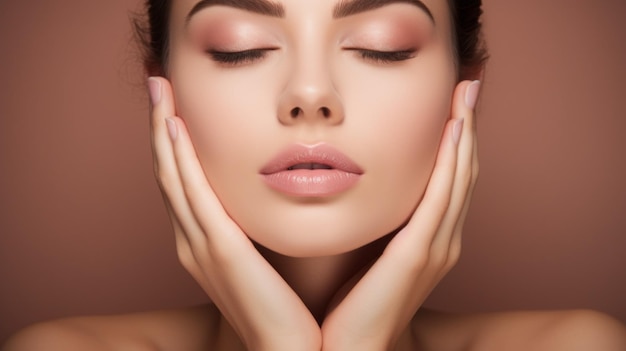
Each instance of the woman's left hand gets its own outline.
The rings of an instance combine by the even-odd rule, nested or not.
[[[441,279],[458,261],[461,248],[461,233],[469,205],[472,191],[478,175],[478,167],[474,107],[480,83],[464,81],[457,85],[453,98],[451,119],[446,126],[440,146],[436,163],[424,196],[408,223],[390,242],[382,254],[349,292],[327,316],[322,325],[323,351],[343,350],[393,350],[400,344],[412,343],[409,323],[428,295]]]

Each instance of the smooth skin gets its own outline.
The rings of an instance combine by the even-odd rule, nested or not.
[[[226,6],[211,6],[198,12],[185,24],[185,17],[195,1],[179,1],[172,3],[171,44],[167,73],[176,102],[176,115],[183,119],[206,177],[227,213],[253,241],[272,251],[291,258],[308,258],[340,255],[358,249],[396,230],[410,218],[423,195],[434,165],[446,122],[450,117],[452,97],[457,82],[445,1],[433,1],[430,7],[436,17],[436,25],[422,9],[407,3],[397,3],[343,18],[333,18],[333,12],[338,0],[303,1],[283,0],[284,17],[276,18]],[[363,172],[355,186],[334,196],[322,197],[289,196],[267,186],[259,172],[289,145],[330,145],[352,160]],[[242,52],[258,52],[245,60],[232,63]]]
[[[473,115],[465,103],[465,94],[470,82],[459,84],[454,103],[454,117],[447,125],[442,141],[437,162],[424,198],[409,222],[391,241],[376,262],[323,321],[320,331],[314,318],[296,294],[258,252],[247,237],[227,215],[204,176],[183,121],[174,115],[173,103],[166,80],[161,79],[158,84],[163,95],[156,99],[154,115],[156,167],[174,227],[180,260],[207,293],[250,350],[344,350],[348,349],[369,350],[394,349],[399,339],[411,346],[413,342],[407,327],[413,315],[437,283],[457,261],[460,253],[460,233],[469,202],[469,195],[476,178],[477,166],[472,118],[468,119],[466,128],[463,116]],[[159,128],[168,129],[169,140],[163,140],[165,132]]]
[[[467,315],[454,315],[419,309],[425,297],[458,258],[461,230],[477,171],[475,130],[472,110],[465,105],[465,92],[470,82],[461,82],[455,92],[452,117],[445,130],[435,168],[424,198],[409,222],[389,243],[383,253],[364,275],[358,274],[337,293],[337,306],[325,316],[320,327],[303,302],[224,212],[203,175],[183,122],[173,114],[171,91],[165,78],[157,78],[160,93],[152,110],[152,120],[155,168],[175,229],[180,260],[214,301],[215,305],[118,316],[83,317],[37,324],[18,333],[4,346],[3,351],[43,350],[299,350],[570,350],[626,350],[626,335],[621,324],[608,316],[592,311],[519,312]],[[461,126],[463,120],[458,147],[454,141],[454,128]],[[398,271],[399,264],[408,269]]]
[[[44,350],[472,350],[626,350],[626,338],[622,324],[609,317],[590,311],[550,312],[522,312],[473,315],[455,315],[429,311],[420,307],[430,292],[457,261],[461,251],[461,232],[478,172],[474,109],[479,82],[463,81],[456,85],[440,75],[451,72],[446,25],[435,31],[423,14],[390,7],[381,11],[400,16],[418,16],[426,24],[419,59],[402,66],[410,71],[386,70],[356,56],[323,49],[336,41],[313,35],[296,21],[279,22],[278,47],[287,49],[272,51],[266,60],[238,69],[219,69],[207,63],[205,47],[190,39],[194,23],[202,25],[201,17],[196,17],[189,31],[174,25],[171,79],[150,78],[152,139],[155,171],[174,229],[179,260],[213,301],[210,306],[118,316],[82,317],[39,324],[21,331],[6,344],[3,351]],[[285,121],[278,127],[272,102],[279,99],[285,112],[296,106],[308,112],[331,106],[332,113],[344,108],[363,119],[375,108],[398,109],[384,116],[396,118],[391,122],[380,123],[380,114],[374,113],[365,125],[378,132],[389,126],[404,134],[384,133],[386,138],[409,141],[432,139],[427,148],[413,148],[427,154],[414,169],[402,168],[412,156],[403,154],[394,170],[414,171],[399,191],[413,185],[415,192],[405,223],[388,235],[366,238],[358,235],[331,235],[322,240],[313,235],[303,237],[334,244],[319,248],[319,253],[339,242],[352,248],[333,255],[291,257],[274,252],[253,242],[231,215],[236,209],[226,206],[226,187],[243,187],[255,184],[227,184],[230,169],[214,166],[223,150],[238,150],[233,143],[218,151],[206,146],[229,129],[242,125],[219,117],[254,116],[251,137],[294,134]],[[288,13],[319,17],[318,23],[333,23],[327,27],[329,39],[345,28],[325,17],[328,11],[314,7],[332,2],[294,2]],[[279,95],[285,99],[264,98],[252,104],[253,114],[219,94],[239,94],[254,82],[262,82],[264,89],[254,89],[248,100],[263,93]],[[280,249],[304,252],[311,246],[287,236],[270,236],[277,231],[270,230],[250,236],[260,242],[264,240]],[[402,99],[401,104],[380,103],[382,98],[395,98],[398,94],[377,95],[379,89],[386,91],[385,84],[407,87],[397,91],[414,93],[416,99]],[[370,23],[386,23],[387,13],[377,12],[354,18],[354,28],[367,32]],[[325,60],[289,61],[290,54],[306,59],[333,52],[334,75],[321,74],[330,72]],[[320,100],[297,100],[306,85],[321,88]],[[431,2],[438,24],[446,24],[442,2]],[[410,118],[430,116],[433,123],[417,137],[411,133],[428,123]],[[390,149],[376,160],[387,161],[388,156],[401,154],[396,144],[386,143]],[[341,215],[347,229],[354,229],[362,211],[353,217]],[[260,140],[248,144],[258,146],[245,154],[252,154],[268,144]],[[286,202],[274,201],[276,206],[295,212],[295,207]],[[376,84],[356,84],[363,78],[379,77]],[[181,22],[187,9],[179,6],[174,18]],[[357,148],[365,150],[363,160],[372,155],[365,142]],[[427,165],[434,156],[438,141],[439,145],[432,173]],[[246,24],[265,23],[266,19],[246,19]],[[322,123],[309,115],[307,127]],[[235,89],[225,89],[223,85],[246,82]],[[415,113],[428,105],[436,113]],[[261,126],[282,128],[259,133]],[[255,75],[288,79],[252,79]],[[316,234],[316,227],[306,225],[309,234]],[[281,60],[294,65],[295,75]],[[376,181],[369,189],[377,189],[382,183]],[[354,140],[343,134],[336,140]],[[331,99],[339,91],[344,99]],[[440,92],[434,100],[426,94]],[[416,196],[426,183],[424,195]],[[293,247],[281,245],[291,239]],[[197,16],[212,16],[211,10]],[[384,216],[380,219],[399,224]],[[345,126],[355,120],[346,118]],[[215,190],[223,190],[221,199]],[[242,204],[236,197],[231,203]],[[437,84],[450,85],[434,89]]]

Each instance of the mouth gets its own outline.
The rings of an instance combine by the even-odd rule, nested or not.
[[[312,170],[321,169],[333,169],[333,167],[329,165],[325,164],[317,163],[301,163],[288,167],[287,169],[288,171],[302,169]]]
[[[339,194],[348,190],[357,184],[364,171],[346,155],[326,144],[319,144],[311,146],[296,144],[288,147],[277,155],[261,169],[260,174],[265,182],[271,189],[287,195],[301,197],[322,197]]]
[[[363,173],[362,169],[346,155],[327,144],[322,143],[310,146],[299,144],[294,144],[289,146],[280,152],[265,165],[260,171],[261,174],[271,174],[284,171],[307,170],[337,170],[349,173],[359,174]]]

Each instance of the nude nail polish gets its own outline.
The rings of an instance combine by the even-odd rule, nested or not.
[[[148,78],[148,84],[151,101],[152,105],[155,105],[159,103],[161,99],[161,84],[158,79],[154,78],[155,77],[152,77]]]
[[[452,130],[452,135],[455,145],[458,145],[460,138],[461,137],[464,123],[464,119],[458,119],[454,124]]]
[[[474,109],[476,104],[480,88],[481,81],[477,80],[476,80],[471,83],[468,86],[466,90],[465,99],[465,103],[468,108],[472,110]]]
[[[165,120],[169,135],[172,141],[175,141],[177,137],[177,133],[178,133],[176,124],[174,120],[170,118],[165,118]]]

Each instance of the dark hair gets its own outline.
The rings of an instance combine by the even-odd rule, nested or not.
[[[167,61],[169,49],[169,15],[171,11],[171,4],[172,0],[145,0],[145,13],[134,18],[133,23],[143,56],[143,62],[146,73],[150,76],[164,76],[166,71]]]
[[[482,13],[482,0],[448,0],[453,26],[453,39],[459,79],[478,79],[487,58],[487,53],[482,34],[481,17]],[[135,27],[143,53],[143,60],[147,75],[165,75],[168,55],[168,38],[169,18],[172,0],[145,0],[145,16],[138,17],[134,21]]]
[[[488,56],[482,32],[482,28],[481,17],[483,12],[481,7],[482,5],[482,0],[448,0],[453,26],[453,39],[457,62],[458,72],[459,79],[478,79],[482,72],[483,68]]]

